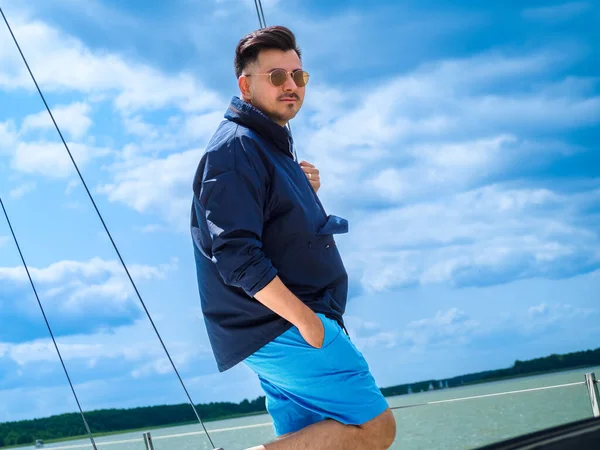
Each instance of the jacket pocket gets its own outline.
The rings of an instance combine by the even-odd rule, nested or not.
[[[305,231],[297,234],[285,244],[273,252],[273,264],[277,269],[282,280],[296,295],[302,298],[320,291],[337,282],[344,279],[347,275],[333,235],[347,232],[348,228],[347,221],[336,216],[329,216],[323,225],[315,231]]]
[[[336,267],[338,260],[341,264],[341,260],[339,255],[334,237],[337,234],[343,234],[348,232],[348,222],[346,219],[333,215],[329,215],[324,225],[319,229],[311,242],[311,246],[322,263],[329,264],[333,263]]]
[[[348,221],[345,219],[338,216],[333,215],[329,215],[326,222],[317,232],[318,236],[326,235],[339,234],[343,234],[348,232]]]

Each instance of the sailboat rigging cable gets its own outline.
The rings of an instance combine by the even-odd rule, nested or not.
[[[265,18],[261,0],[254,0],[260,28],[266,28],[267,26]],[[291,137],[292,133],[291,124],[289,121],[286,125]],[[293,148],[294,160],[298,161],[295,145]]]
[[[262,6],[261,0],[254,0],[258,17],[259,23],[260,28],[264,28],[267,26],[266,23],[264,16],[264,12]]]
[[[16,46],[36,87],[39,94],[63,143],[66,150],[72,162],[102,224],[124,269],[147,316],[173,368],[188,399],[190,405],[197,419],[201,425],[212,447],[214,448],[214,444],[203,422],[179,373],[147,308],[128,269],[98,208],[77,165],[58,125],[55,120],[50,108],[34,76],[9,23],[1,7],[0,12]],[[96,446],[84,416],[80,408],[81,413],[89,435],[95,450]],[[61,357],[61,362],[66,373],[74,393],[75,391],[68,375],[68,372]],[[41,308],[41,303],[32,281],[32,285]],[[47,319],[46,322],[54,342],[54,337]],[[2,205],[4,211],[7,218],[8,216]],[[45,312],[43,317],[46,319]],[[57,345],[56,349],[58,353]]]
[[[77,395],[67,369],[53,333],[38,294],[19,244],[18,240],[14,231],[8,214],[0,196],[0,203],[17,249],[38,303],[55,348],[66,376],[76,402],[88,436],[92,444],[94,450],[97,450],[95,442],[89,426],[86,419]]]

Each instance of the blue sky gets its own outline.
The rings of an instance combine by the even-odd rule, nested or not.
[[[288,25],[297,35],[311,79],[304,108],[292,124],[300,158],[314,163],[322,172],[321,198],[329,212],[349,219],[351,232],[337,239],[351,279],[347,326],[381,386],[508,366],[516,360],[597,347],[600,330],[598,299],[600,288],[600,55],[599,6],[593,2],[489,1],[263,1],[267,23]],[[213,360],[200,312],[188,225],[192,176],[204,148],[236,90],[232,59],[237,39],[258,26],[252,0],[232,0],[119,2],[112,0],[29,2],[2,0],[3,7],[141,293],[196,402],[250,399],[262,394],[256,379],[243,365],[220,375]],[[0,30],[0,190],[85,410],[181,402],[186,400],[50,121],[4,26]],[[0,422],[76,410],[6,223],[0,220]]]

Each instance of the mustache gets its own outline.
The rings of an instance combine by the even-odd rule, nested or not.
[[[279,97],[279,100],[292,99],[299,100],[299,96],[295,94],[291,94],[286,95]]]

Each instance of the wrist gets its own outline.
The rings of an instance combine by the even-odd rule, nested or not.
[[[312,321],[316,315],[309,307],[302,303],[302,307],[298,315],[295,325],[298,329],[302,329],[307,327]]]

